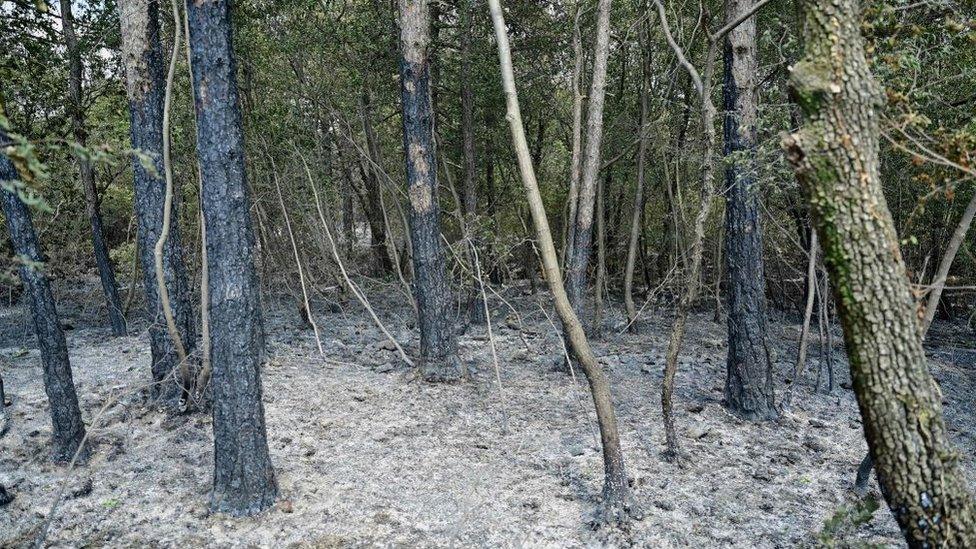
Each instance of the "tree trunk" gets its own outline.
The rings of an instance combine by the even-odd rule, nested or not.
[[[857,0],[806,1],[805,56],[791,71],[792,93],[809,121],[798,131],[785,137],[782,143],[810,204],[843,327],[851,374],[871,455],[883,493],[910,547],[976,547],[976,507],[943,421],[940,390],[929,373],[921,341],[915,305],[891,216],[886,204],[879,177],[879,112],[883,105],[882,92],[870,72],[863,49]]]
[[[187,4],[191,43],[193,80],[198,118],[198,152],[201,170],[203,211],[207,228],[207,247],[210,301],[212,381],[213,385],[214,481],[211,509],[237,516],[254,514],[272,505],[277,495],[277,487],[267,445],[260,371],[264,356],[264,339],[259,287],[254,258],[254,236],[251,219],[249,190],[246,179],[243,141],[232,36],[230,3],[225,0]]]
[[[582,326],[571,305],[563,285],[549,223],[538,186],[525,135],[515,84],[507,32],[499,0],[488,0],[497,43],[509,123],[520,172],[532,216],[547,282],[553,295],[556,308],[565,329],[569,343],[588,380],[600,430],[603,453],[605,480],[603,492],[603,522],[622,522],[641,515],[632,497],[625,469],[609,382],[591,349]]]
[[[921,330],[921,334],[923,341],[934,319],[947,278],[952,264],[959,249],[963,242],[976,214],[976,194],[974,194],[967,206],[949,241],[933,279],[931,292],[927,300]]]
[[[572,116],[572,137],[570,175],[567,203],[567,215],[564,225],[564,239],[561,260],[561,264],[564,270],[568,269],[568,262],[572,255],[575,238],[575,230],[578,207],[579,189],[579,184],[581,176],[582,134],[582,119],[583,95],[580,88],[582,78],[584,61],[580,25],[580,18],[583,12],[582,5],[577,5],[574,21],[573,34],[574,67],[572,74],[573,101]]]
[[[364,91],[362,95],[362,105],[361,112],[363,127],[367,143],[367,165],[361,166],[363,183],[365,187],[365,202],[363,206],[371,232],[371,248],[374,269],[377,274],[386,275],[394,270],[394,265],[389,253],[387,239],[391,237],[386,232],[383,209],[381,199],[382,186],[379,179],[384,176],[381,169],[381,160],[375,131],[372,120],[372,111],[369,91]]]
[[[466,376],[465,367],[458,357],[452,310],[452,292],[446,275],[445,258],[440,236],[440,209],[437,196],[437,169],[430,81],[430,14],[427,0],[399,0],[401,51],[402,56],[400,65],[404,147],[409,198],[410,202],[409,223],[413,246],[414,286],[421,337],[421,365],[423,376],[430,381],[454,381]]]
[[[599,0],[594,55],[592,80],[588,100],[587,125],[585,151],[583,155],[583,166],[572,233],[573,238],[566,266],[566,289],[570,302],[579,317],[582,312],[585,290],[587,283],[587,268],[592,247],[592,234],[597,182],[600,168],[600,152],[603,130],[603,114],[609,47],[611,0]]]
[[[627,328],[630,333],[637,333],[637,312],[633,299],[633,279],[641,230],[641,223],[644,207],[644,190],[648,141],[647,121],[649,107],[648,103],[649,55],[646,51],[642,57],[642,65],[640,91],[639,145],[637,163],[637,177],[633,211],[629,236],[625,269],[624,274],[624,298],[627,317]],[[650,45],[649,34],[647,27],[642,26],[642,39],[649,50]]]
[[[105,296],[108,312],[114,336],[126,336],[126,324],[121,300],[119,296],[114,273],[103,231],[101,216],[99,210],[99,199],[94,180],[94,174],[91,164],[87,159],[78,158],[81,185],[85,196],[86,212],[91,225],[94,254],[99,275]],[[82,99],[82,65],[81,54],[74,28],[74,22],[70,0],[60,0],[62,24],[69,64],[69,85],[68,110],[71,119],[73,137],[83,148],[86,144],[86,132]]]
[[[130,115],[130,132],[132,147],[149,156],[156,173],[149,172],[137,158],[132,161],[134,177],[134,205],[138,226],[138,252],[142,268],[147,312],[151,321],[149,331],[152,362],[151,371],[154,384],[153,392],[172,405],[179,397],[179,384],[172,374],[178,363],[177,351],[167,329],[157,287],[154,248],[163,226],[165,187],[161,178],[162,172],[164,82],[158,18],[158,3],[154,0],[121,0],[120,13],[123,59],[125,64]],[[188,353],[192,352],[196,337],[193,319],[193,310],[183,254],[176,207],[171,212],[170,233],[163,251],[163,271],[171,306],[180,336]]]
[[[472,88],[471,61],[471,46],[473,31],[473,0],[462,0],[461,54],[461,121],[462,143],[464,159],[464,183],[463,190],[464,214],[470,219],[477,215],[477,193],[476,150],[474,124],[474,101]]]
[[[42,269],[42,258],[31,215],[27,205],[14,193],[6,188],[6,183],[20,178],[12,162],[4,155],[0,155],[0,179],[5,185],[0,191],[4,215],[14,251],[18,256],[32,263],[20,266],[19,273],[30,308],[41,357],[45,390],[47,394],[52,421],[52,443],[51,456],[56,463],[70,462],[85,438],[85,430],[73,381],[66,342],[48,280]],[[9,137],[0,130],[0,143],[4,148],[9,142]],[[78,456],[83,461],[89,452],[85,447]]]
[[[759,197],[757,191],[755,156],[757,111],[756,82],[757,73],[756,18],[750,17],[728,33],[724,47],[724,152],[726,156],[725,185],[726,189],[725,248],[728,282],[728,347],[725,404],[730,411],[744,418],[760,421],[777,418],[774,400],[773,372],[767,342],[767,310]],[[726,22],[734,22],[748,10],[753,0],[726,0]]]

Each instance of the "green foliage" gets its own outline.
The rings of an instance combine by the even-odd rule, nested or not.
[[[823,527],[817,536],[817,546],[826,548],[855,547],[866,549],[880,546],[861,542],[857,543],[845,539],[854,534],[859,528],[868,524],[873,518],[874,513],[879,509],[879,503],[872,495],[865,498],[858,500],[852,504],[842,504],[831,517],[826,520]]]

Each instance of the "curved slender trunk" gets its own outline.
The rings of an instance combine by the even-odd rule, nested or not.
[[[640,114],[639,123],[640,139],[637,162],[637,178],[632,218],[627,251],[627,256],[624,274],[624,298],[628,324],[628,332],[637,333],[637,312],[633,299],[633,278],[636,262],[644,204],[644,192],[646,165],[646,158],[649,141],[647,128],[649,107],[648,102],[649,54],[643,55],[640,95]],[[650,47],[647,28],[643,31],[645,44]]]
[[[488,0],[489,7],[495,33],[506,101],[508,119],[521,177],[527,196],[547,281],[569,342],[587,378],[594,403],[602,441],[605,479],[603,494],[603,521],[622,522],[640,514],[632,497],[628,483],[608,379],[592,351],[581,324],[569,300],[562,282],[555,247],[529,152],[516,91],[508,36],[499,0]]]
[[[859,7],[856,0],[814,1],[805,1],[804,58],[794,66],[791,74],[792,94],[808,119],[799,131],[783,138],[783,146],[809,202],[814,223],[820,237],[845,338],[854,388],[862,417],[865,434],[883,493],[910,547],[971,547],[976,545],[976,506],[943,422],[941,392],[929,372],[922,346],[916,309],[895,229],[883,194],[879,174],[879,112],[883,104],[882,93],[867,64],[858,20]]]

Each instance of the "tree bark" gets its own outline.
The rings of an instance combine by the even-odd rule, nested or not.
[[[637,311],[633,299],[633,277],[636,263],[639,239],[641,232],[641,223],[644,207],[644,192],[647,150],[649,142],[647,125],[649,113],[648,96],[649,62],[650,54],[646,51],[642,57],[642,63],[640,93],[639,144],[637,162],[637,179],[624,275],[624,298],[627,317],[627,328],[630,333],[637,333]],[[650,48],[649,32],[645,24],[642,28],[642,38],[646,48]]]
[[[586,139],[582,171],[572,234],[573,238],[566,266],[566,290],[571,304],[578,315],[582,313],[585,291],[587,283],[587,268],[592,247],[593,222],[597,183],[600,167],[600,152],[603,130],[603,115],[609,47],[611,0],[599,0],[597,21],[592,80],[588,100]]]
[[[214,483],[211,504],[213,510],[237,516],[255,514],[272,505],[277,495],[277,487],[267,445],[260,371],[264,357],[264,339],[259,287],[254,258],[254,236],[251,219],[249,190],[246,179],[243,136],[236,78],[236,61],[232,41],[231,10],[229,1],[217,0],[212,2],[187,4],[191,44],[193,83],[196,96],[198,139],[197,148],[201,168],[203,210],[206,224],[211,328],[211,357],[213,372]]]
[[[387,234],[381,197],[382,187],[379,179],[384,176],[380,168],[382,164],[375,130],[372,120],[372,112],[370,92],[363,90],[361,113],[364,132],[366,137],[368,162],[364,167],[361,163],[361,171],[365,192],[363,207],[371,231],[371,249],[375,272],[381,275],[388,274],[394,270],[394,261],[390,256],[387,239],[391,236]]]
[[[886,204],[879,177],[879,112],[883,104],[882,91],[868,68],[860,32],[857,0],[811,1],[805,1],[804,58],[794,66],[791,76],[792,94],[808,119],[800,130],[783,138],[783,145],[808,200],[823,250],[844,332],[852,379],[870,452],[884,496],[910,547],[971,547],[976,545],[976,507],[943,422],[940,390],[928,370],[922,347],[916,308],[892,219]]]
[[[79,157],[78,161],[80,180],[85,197],[86,213],[90,221],[94,254],[114,336],[126,336],[126,324],[121,300],[119,296],[114,271],[105,239],[99,207],[99,198],[95,185],[93,168],[88,160]],[[82,65],[81,54],[74,26],[74,21],[70,0],[60,0],[62,26],[69,63],[69,79],[68,110],[71,120],[73,138],[83,148],[86,144],[87,133],[85,125],[82,92]]]
[[[728,284],[728,344],[725,404],[730,411],[744,418],[760,421],[776,418],[772,364],[767,343],[767,311],[761,222],[755,159],[757,111],[756,82],[758,67],[756,40],[756,17],[750,17],[728,33],[724,46],[724,152],[726,157],[725,184],[726,189],[725,244]],[[726,22],[734,22],[751,7],[752,0],[725,0]]]
[[[607,522],[626,522],[632,517],[639,517],[640,513],[632,497],[627,478],[608,378],[602,369],[591,349],[582,326],[569,300],[562,281],[550,227],[541,197],[528,147],[516,90],[507,32],[499,0],[488,0],[497,43],[509,123],[520,172],[532,216],[547,282],[553,295],[556,308],[565,329],[569,343],[588,380],[600,430],[605,476],[602,521]]]
[[[45,390],[48,398],[52,422],[52,441],[51,456],[54,461],[60,463],[70,462],[80,447],[85,436],[85,430],[73,381],[66,342],[47,277],[41,269],[43,260],[31,215],[27,205],[14,193],[5,187],[0,190],[0,195],[7,228],[15,254],[34,265],[24,264],[18,270],[30,308],[41,357]],[[17,180],[19,176],[12,162],[4,155],[0,155],[0,181],[5,182]],[[0,131],[0,149],[10,142],[8,136]],[[78,458],[83,461],[87,457],[88,449],[83,447]]]
[[[151,321],[149,328],[154,394],[173,405],[179,397],[180,385],[172,374],[178,363],[176,347],[167,329],[157,287],[154,248],[162,231],[165,189],[161,176],[164,170],[162,157],[163,143],[163,110],[165,89],[159,29],[159,9],[157,0],[121,0],[119,4],[123,58],[126,70],[127,92],[130,114],[130,134],[132,147],[148,157],[153,168],[149,171],[137,158],[132,161],[134,179],[134,206],[137,219],[138,252],[142,270],[147,312]],[[188,353],[192,352],[196,338],[191,300],[175,203],[170,218],[170,233],[163,249],[163,272],[173,314],[179,333]]]
[[[408,193],[410,202],[409,223],[413,248],[414,286],[421,337],[421,366],[423,377],[429,381],[455,381],[467,375],[457,353],[457,340],[452,319],[452,292],[446,274],[445,258],[440,236],[440,209],[437,196],[437,166],[434,136],[434,114],[432,108],[429,52],[430,42],[430,14],[427,0],[399,0],[401,56],[400,65],[404,147]]]
[[[963,242],[976,214],[976,194],[974,194],[966,208],[948,243],[937,270],[933,278],[931,292],[927,299],[921,329],[921,336],[923,341],[934,319],[949,272],[956,255]]]
[[[475,0],[462,0],[461,31],[461,119],[462,144],[464,159],[464,182],[463,189],[464,215],[470,219],[477,215],[477,195],[476,150],[474,123],[474,102],[472,86],[471,61],[472,36],[474,31],[473,22],[473,4]]]

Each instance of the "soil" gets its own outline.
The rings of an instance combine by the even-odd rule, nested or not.
[[[671,315],[668,307],[649,308],[637,334],[624,333],[619,304],[612,304],[596,352],[612,380],[627,468],[644,518],[625,529],[603,529],[592,526],[602,487],[602,465],[592,407],[583,378],[556,371],[563,352],[561,340],[546,315],[556,318],[543,297],[512,286],[493,299],[493,339],[497,349],[499,386],[486,327],[472,325],[460,339],[461,357],[468,362],[473,379],[460,385],[429,384],[417,379],[355,301],[338,310],[323,301],[314,307],[325,353],[319,355],[312,330],[303,328],[293,300],[266,299],[267,358],[263,378],[269,444],[282,498],[277,506],[255,517],[237,519],[208,513],[212,466],[211,418],[205,413],[173,415],[148,400],[149,352],[144,323],[133,327],[131,337],[114,338],[92,295],[61,295],[59,306],[66,325],[74,376],[96,452],[88,464],[71,469],[48,462],[50,424],[39,359],[25,312],[15,305],[0,309],[0,369],[11,404],[8,431],[0,440],[0,482],[15,499],[0,509],[0,547],[28,547],[48,520],[47,546],[229,547],[488,546],[795,547],[824,543],[905,545],[886,506],[855,520],[854,474],[866,448],[844,358],[839,328],[834,328],[835,390],[814,392],[814,380],[822,363],[817,339],[813,339],[805,375],[780,420],[759,425],[740,420],[722,407],[726,329],[707,310],[692,316],[679,368],[675,400],[678,428],[686,458],[681,466],[664,461],[659,390]],[[946,418],[971,482],[976,481],[975,352],[960,343],[974,339],[965,326],[936,326],[930,364],[945,396]],[[403,296],[393,286],[368,290],[375,309],[410,353],[416,356],[418,340]],[[792,372],[799,331],[798,318],[772,318],[769,333],[780,399]],[[50,515],[61,485],[66,497]],[[871,496],[881,498],[872,479]]]

